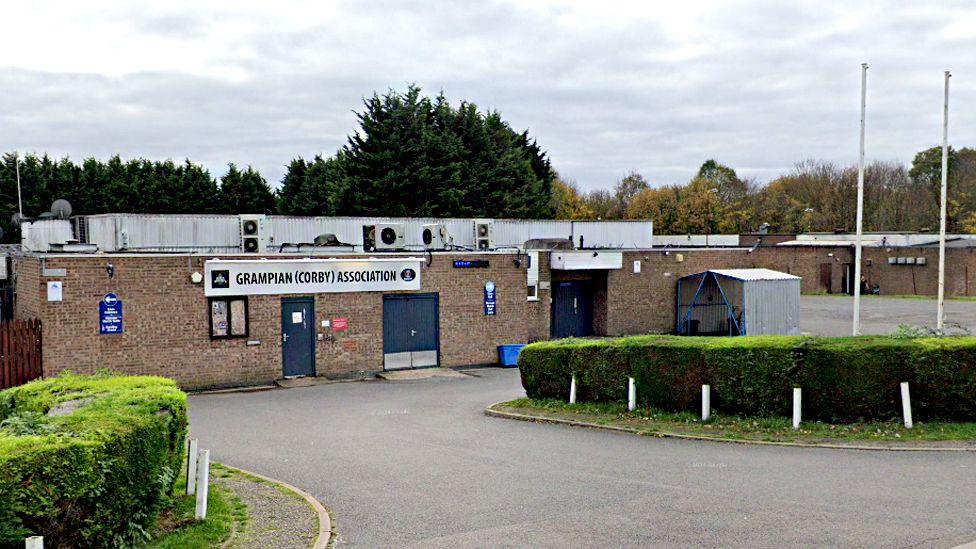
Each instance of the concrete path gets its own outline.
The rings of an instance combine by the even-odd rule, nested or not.
[[[769,547],[799,546],[946,547],[976,540],[976,458],[969,454],[868,452],[731,445],[648,438],[485,417],[484,405],[523,394],[516,370],[478,370],[479,378],[338,384],[246,394],[199,395],[190,397],[191,433],[213,452],[213,459],[266,474],[306,489],[334,511],[342,547],[640,547],[655,546]]]

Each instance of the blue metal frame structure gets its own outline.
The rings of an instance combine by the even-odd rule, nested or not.
[[[733,314],[734,309],[717,278],[716,274],[710,271],[686,276],[678,280],[676,299],[676,313],[678,322],[676,326],[676,333],[680,334],[688,334],[690,330],[690,318],[700,294],[710,275],[718,288],[723,301],[726,306],[728,311],[729,325],[729,336],[732,336],[732,327],[734,326],[738,335],[745,335],[745,319],[743,316],[743,323],[741,327]],[[700,281],[693,297],[687,306],[688,309],[682,320],[680,309],[681,305],[681,289],[682,279],[698,275],[702,275]],[[743,311],[745,310],[744,305],[745,293],[743,290]]]
[[[729,310],[729,317],[731,321],[729,324],[729,335],[732,336],[732,326],[735,325],[736,331],[739,335],[744,335],[739,326],[734,314],[734,310],[715,274],[710,272],[710,273],[715,281],[722,297]]]
[[[690,317],[698,297],[704,285],[705,281],[709,273],[704,273],[693,297],[688,306],[688,311],[684,319],[680,324],[684,326],[684,330],[679,333],[688,333],[690,326]],[[678,294],[679,304],[680,307],[680,294]]]

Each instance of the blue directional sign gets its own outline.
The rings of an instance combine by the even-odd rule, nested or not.
[[[495,284],[491,281],[487,281],[484,287],[484,314],[487,316],[494,316],[496,313],[496,289]]]
[[[123,333],[123,304],[116,294],[112,293],[107,293],[99,303],[99,334],[118,334]]]

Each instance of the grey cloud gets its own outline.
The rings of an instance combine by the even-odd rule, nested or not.
[[[940,137],[941,70],[954,68],[951,138],[959,146],[976,144],[976,112],[969,107],[976,99],[976,43],[942,38],[942,29],[971,7],[959,2],[913,10],[894,3],[859,6],[856,21],[840,25],[838,17],[845,4],[750,2],[713,9],[700,23],[708,31],[698,44],[673,36],[660,20],[637,18],[623,26],[590,25],[569,30],[550,14],[531,14],[510,5],[372,2],[347,5],[337,22],[294,29],[271,27],[253,31],[246,44],[253,56],[220,60],[247,75],[239,81],[177,73],[138,73],[117,77],[0,69],[0,88],[10,108],[0,112],[0,149],[42,150],[79,157],[115,154],[197,159],[219,175],[227,162],[251,163],[275,183],[291,157],[333,153],[353,130],[362,97],[415,82],[432,94],[442,89],[452,101],[468,100],[501,111],[516,129],[527,128],[549,152],[557,169],[586,188],[607,187],[632,168],[642,171],[655,184],[687,181],[704,159],[714,157],[765,181],[805,158],[816,157],[844,164],[856,159],[859,62],[869,60],[868,157],[908,161],[919,148],[934,145]],[[138,28],[191,37],[205,28],[206,14],[147,15],[133,23]],[[704,46],[704,50],[681,60],[674,52],[685,46]]]

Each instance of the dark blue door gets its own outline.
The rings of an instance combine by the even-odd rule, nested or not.
[[[439,332],[438,305],[438,294],[399,294],[384,296],[383,308],[384,358],[384,369],[390,370],[395,369],[434,366],[438,365]]]
[[[313,298],[282,298],[281,307],[283,377],[306,376],[315,376],[315,360],[314,337],[315,326],[314,305]]]
[[[551,318],[551,334],[552,338],[577,337],[585,337],[593,334],[593,300],[592,283],[586,279],[581,281],[553,282]]]

